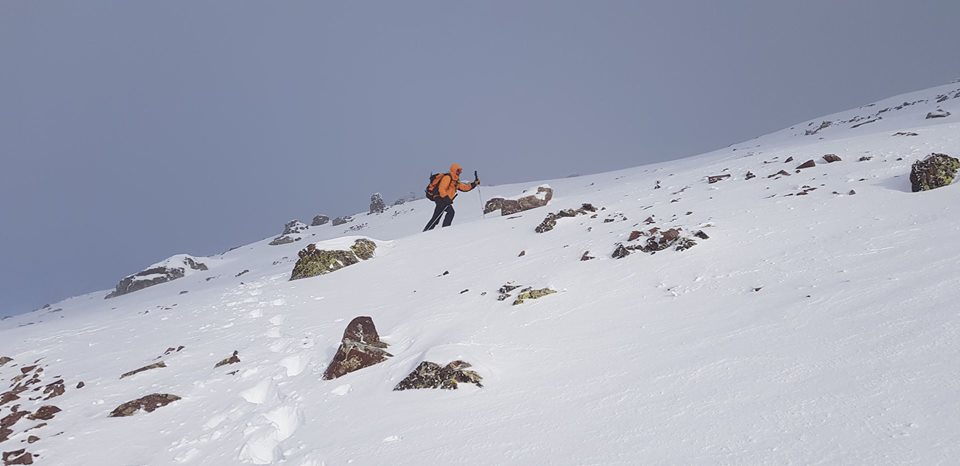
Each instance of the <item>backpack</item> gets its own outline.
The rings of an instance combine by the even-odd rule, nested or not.
[[[431,174],[429,178],[429,183],[425,190],[426,198],[432,201],[435,201],[440,198],[439,189],[439,183],[443,176],[448,175],[445,173],[438,173],[434,174]]]

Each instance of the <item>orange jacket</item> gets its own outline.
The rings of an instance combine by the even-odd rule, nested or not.
[[[447,198],[452,201],[460,191],[466,192],[472,190],[474,186],[472,184],[462,183],[459,180],[462,169],[459,164],[453,163],[450,168],[449,176],[443,176],[439,182],[438,189],[440,197]]]

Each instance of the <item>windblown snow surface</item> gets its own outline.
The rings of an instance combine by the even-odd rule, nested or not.
[[[36,361],[43,367],[37,387],[64,379],[65,394],[43,401],[33,388],[0,408],[0,417],[50,404],[62,410],[47,421],[19,419],[0,451],[27,450],[38,465],[228,465],[251,464],[327,465],[516,464],[956,464],[960,448],[960,185],[912,194],[908,177],[911,164],[935,152],[960,156],[960,83],[901,96],[827,117],[700,156],[602,174],[546,181],[556,192],[550,205],[508,217],[480,214],[477,192],[460,194],[454,227],[420,233],[434,206],[425,199],[392,207],[380,215],[357,214],[352,224],[310,227],[296,243],[269,247],[270,237],[205,261],[211,269],[106,301],[103,290],[0,321],[0,354],[14,359],[0,369],[0,391]],[[336,351],[346,324],[355,316],[371,316],[393,358],[328,382],[320,377]],[[375,257],[327,275],[288,282],[298,251],[313,241],[321,248],[344,247],[361,235],[378,243]],[[458,390],[391,390],[424,359],[442,364],[465,360],[483,377],[483,388],[463,383]],[[692,249],[610,257],[631,232],[656,227],[708,233]],[[117,405],[153,393],[169,393],[183,398],[150,413],[108,418]],[[508,282],[559,292],[518,305],[497,300],[497,289]],[[561,218],[552,232],[533,232],[547,213],[586,203],[602,208],[596,217]],[[483,198],[532,193],[541,181],[481,188]],[[166,366],[120,379],[121,374],[161,360]],[[213,368],[236,349],[241,363]],[[818,165],[796,172],[796,167],[811,158]],[[824,154],[837,154],[842,161],[826,164]],[[952,116],[926,119],[939,109]],[[709,184],[707,176],[731,175]]]

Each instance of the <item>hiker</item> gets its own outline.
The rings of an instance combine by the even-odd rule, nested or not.
[[[425,227],[423,231],[433,230],[440,221],[440,217],[444,216],[442,226],[446,227],[451,225],[455,212],[452,204],[459,191],[467,192],[479,185],[479,179],[475,179],[473,182],[468,184],[459,182],[462,169],[458,163],[452,163],[449,173],[433,175],[430,183],[427,189],[427,198],[435,201],[435,210],[432,217]]]

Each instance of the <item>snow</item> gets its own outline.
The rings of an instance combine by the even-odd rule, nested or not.
[[[370,464],[582,464],[953,463],[960,454],[960,312],[957,308],[960,217],[957,186],[910,194],[909,165],[933,152],[960,155],[960,99],[934,100],[960,86],[954,83],[810,121],[845,121],[905,102],[929,101],[885,112],[882,120],[855,128],[839,123],[806,137],[807,123],[697,157],[606,173],[546,181],[555,191],[550,205],[508,217],[484,216],[462,195],[454,227],[419,233],[434,207],[426,200],[410,202],[364,218],[368,225],[358,232],[345,225],[304,230],[304,242],[268,247],[272,236],[213,258],[199,258],[211,269],[106,301],[102,290],[51,305],[62,312],[37,311],[0,321],[0,354],[15,361],[0,368],[0,389],[25,366],[40,359],[46,384],[62,376],[67,393],[47,401],[17,400],[22,410],[52,403],[62,409],[47,426],[23,433],[38,421],[21,420],[0,450],[29,449],[41,464],[101,465]],[[336,351],[347,322],[358,315],[371,315],[393,358],[329,382],[320,378]],[[688,250],[610,258],[611,251],[651,214],[660,228],[702,229],[711,237]],[[361,236],[378,244],[376,257],[324,276],[288,282],[298,251],[312,241],[322,249],[345,249]],[[392,388],[425,359],[443,365],[460,358],[483,376],[483,388],[393,392]],[[117,405],[151,393],[171,393],[183,398],[155,411],[122,418],[106,417]],[[498,288],[508,282],[560,292],[516,306],[496,300]],[[596,217],[561,218],[550,233],[533,233],[546,214],[588,202],[604,209]],[[506,193],[533,192],[541,181],[484,189]],[[119,375],[159,360],[168,365],[120,380]],[[237,349],[241,363],[213,368]],[[925,115],[939,107],[955,116],[926,120]],[[810,158],[819,164],[796,174],[794,168]],[[731,174],[730,178],[708,185],[706,175]],[[843,161],[826,165],[821,156],[833,153]],[[20,443],[29,434],[41,437],[35,444]],[[915,131],[919,136],[892,136],[897,131]],[[767,178],[783,168],[790,177]],[[579,261],[585,250],[597,259]],[[797,197],[804,186],[819,188]]]

